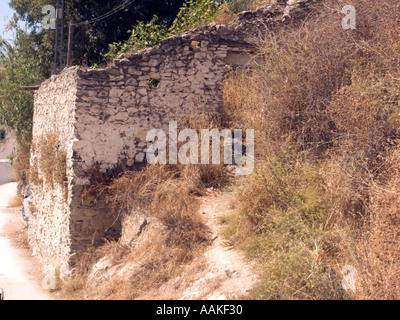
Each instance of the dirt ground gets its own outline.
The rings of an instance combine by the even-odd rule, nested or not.
[[[255,265],[250,261],[239,251],[231,247],[227,246],[221,234],[224,226],[221,221],[224,216],[229,216],[233,210],[233,195],[229,192],[215,192],[204,198],[200,209],[205,223],[213,233],[213,244],[206,251],[204,257],[206,266],[194,282],[185,290],[184,294],[180,299],[184,300],[188,299],[215,300],[237,299],[245,294],[257,284],[258,278]]]
[[[212,233],[213,244],[205,250],[204,254],[194,259],[185,269],[179,277],[173,279],[166,283],[160,288],[154,290],[150,290],[147,295],[141,296],[140,299],[193,300],[234,300],[245,296],[259,281],[258,270],[254,263],[246,258],[240,251],[227,245],[221,232],[225,227],[222,218],[231,214],[234,209],[233,204],[234,195],[230,192],[225,192],[215,191],[204,197],[203,197],[200,211],[203,217],[203,221],[208,227]]]
[[[180,277],[172,279],[162,287],[151,291],[139,299],[152,299],[195,300],[213,300],[236,299],[246,294],[258,281],[257,273],[253,265],[238,251],[225,245],[223,238],[220,233],[224,226],[221,218],[231,213],[233,195],[228,192],[212,192],[202,199],[201,212],[205,223],[213,234],[213,243],[205,252],[189,265],[187,270]],[[28,246],[26,224],[22,217],[21,208],[7,208],[8,202],[16,193],[16,184],[12,183],[0,186],[0,287],[5,291],[5,300],[59,300],[64,299],[59,292],[53,292],[43,289],[42,284],[43,275],[37,258],[33,257]]]
[[[4,290],[4,300],[52,300],[57,299],[57,296],[42,288],[42,275],[37,258],[32,256],[27,243],[26,232],[26,224],[22,217],[21,208],[8,208],[8,202],[16,193],[17,183],[8,183],[10,184],[0,185],[0,288]]]

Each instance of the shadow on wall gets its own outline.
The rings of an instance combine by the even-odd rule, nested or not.
[[[15,140],[10,133],[9,133],[4,129],[0,128],[0,185],[3,184],[15,181],[14,174],[10,162],[9,158],[12,153],[14,148]]]

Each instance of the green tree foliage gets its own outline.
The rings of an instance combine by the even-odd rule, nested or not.
[[[223,0],[213,1],[215,0],[189,0],[184,3],[170,27],[163,21],[154,15],[152,20],[146,23],[140,22],[130,31],[131,35],[127,41],[115,42],[109,45],[109,51],[105,56],[110,59],[114,58],[123,53],[142,49],[147,47],[151,47],[157,44],[163,39],[180,33],[185,32],[198,26],[213,21]]]
[[[109,45],[109,50],[105,56],[106,58],[111,59],[116,57],[119,55],[128,51],[138,50],[153,46],[166,37],[168,33],[166,27],[159,23],[159,18],[155,15],[152,20],[146,23],[144,22],[138,22],[132,30],[128,31],[131,35],[128,40],[119,42],[115,42]]]
[[[31,136],[33,108],[33,95],[32,91],[22,91],[18,89],[22,86],[30,86],[37,85],[43,73],[42,64],[42,60],[31,40],[31,37],[23,30],[18,27],[16,19],[11,23],[16,35],[14,42],[10,43],[0,38],[0,124],[4,125],[13,130],[19,142],[29,141]]]
[[[178,34],[189,30],[201,24],[205,24],[210,22],[214,20],[219,7],[223,1],[221,0],[217,1],[211,0],[188,0],[182,7],[173,23],[169,31],[173,34]]]
[[[85,60],[95,67],[109,50],[108,57],[112,57],[122,52],[153,46],[162,39],[170,35],[185,31],[201,23],[208,22],[216,10],[217,4],[212,1],[204,0],[193,1],[179,0],[175,1],[163,0],[137,0],[132,2],[128,0],[67,0],[65,4],[64,45],[64,55],[66,51],[67,39],[68,34],[67,30],[69,21],[79,24],[75,29],[74,34],[73,63],[79,65]],[[34,86],[51,75],[54,56],[55,30],[46,30],[42,28],[42,21],[45,15],[42,11],[43,7],[47,5],[56,6],[57,0],[10,0],[9,5],[17,12],[9,27],[15,31],[15,39],[10,43],[0,38],[0,124],[5,125],[15,133],[19,146],[17,155],[21,163],[21,173],[26,172],[29,164],[29,149],[32,133],[33,103],[33,91],[19,91],[20,86]],[[125,8],[117,13],[101,19],[96,19],[124,4]],[[29,31],[28,33],[17,26],[19,21],[25,22]],[[114,42],[113,47],[109,48],[109,44]],[[92,24],[84,22],[95,20]],[[22,173],[22,181],[26,175]]]
[[[124,41],[129,38],[128,30],[131,30],[133,25],[140,21],[148,22],[152,19],[154,15],[158,16],[162,24],[169,25],[174,19],[185,0],[170,1],[166,0],[136,0],[124,9],[113,15],[90,24],[83,24],[75,28],[74,37],[74,63],[79,64],[87,58],[88,61],[94,63],[99,61],[104,53],[108,50],[108,43]],[[20,18],[24,21],[28,23],[32,36],[42,55],[51,61],[54,53],[55,30],[42,30],[41,26],[41,22],[44,16],[41,9],[46,5],[51,5],[56,6],[56,0],[10,0],[10,6],[15,9]],[[67,42],[67,33],[68,22],[72,20],[77,23],[89,21],[101,16],[111,11],[115,8],[125,3],[128,4],[132,1],[126,0],[66,0],[64,35],[65,37],[64,45],[66,46]]]

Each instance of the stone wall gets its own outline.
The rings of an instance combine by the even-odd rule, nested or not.
[[[41,85],[35,96],[35,104],[32,148],[31,153],[30,192],[30,207],[24,210],[30,212],[28,235],[30,244],[35,254],[39,256],[45,264],[60,267],[64,270],[68,270],[68,261],[71,243],[70,226],[70,208],[72,200],[71,193],[72,184],[75,179],[73,171],[73,163],[71,157],[73,144],[75,140],[75,120],[77,85],[76,67],[66,70],[59,75],[52,77]],[[45,160],[52,156],[49,151],[55,153],[57,148],[63,148],[68,156],[66,158],[66,179],[60,183],[52,183],[45,174],[47,168]],[[54,146],[54,150],[42,151],[41,148],[49,139],[54,134],[58,141],[58,146]]]
[[[273,30],[286,22],[293,9],[300,8],[309,1],[300,0],[289,8],[286,3],[239,14],[238,20],[226,26],[211,24],[164,40],[155,47],[134,53],[124,54],[114,61],[112,65],[104,69],[90,70],[74,67],[68,69],[44,82],[36,93],[31,164],[31,199],[32,215],[29,224],[29,234],[30,244],[43,260],[43,264],[50,264],[67,271],[70,255],[100,241],[108,234],[118,233],[118,217],[113,216],[102,199],[94,198],[84,191],[93,183],[93,172],[99,171],[105,175],[136,167],[145,161],[146,137],[148,130],[156,128],[167,130],[169,122],[185,118],[194,112],[205,114],[218,113],[222,103],[222,92],[225,75],[233,68],[246,66],[257,48],[257,40],[262,32]],[[48,173],[58,174],[60,167],[66,169],[62,180],[51,177]],[[54,159],[54,170],[48,170],[45,159]],[[64,156],[65,168],[60,163],[60,154]],[[53,145],[48,142],[55,136],[57,142]],[[306,9],[302,8],[299,12],[303,15]]]

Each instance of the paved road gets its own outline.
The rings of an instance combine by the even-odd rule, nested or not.
[[[31,257],[30,253],[26,248],[18,247],[10,238],[10,233],[14,229],[24,225],[24,223],[19,209],[15,209],[7,208],[8,200],[16,194],[16,183],[8,183],[10,184],[0,185],[0,286],[4,291],[5,300],[48,300],[52,299],[48,292],[41,288],[41,276],[37,261],[34,257]]]

